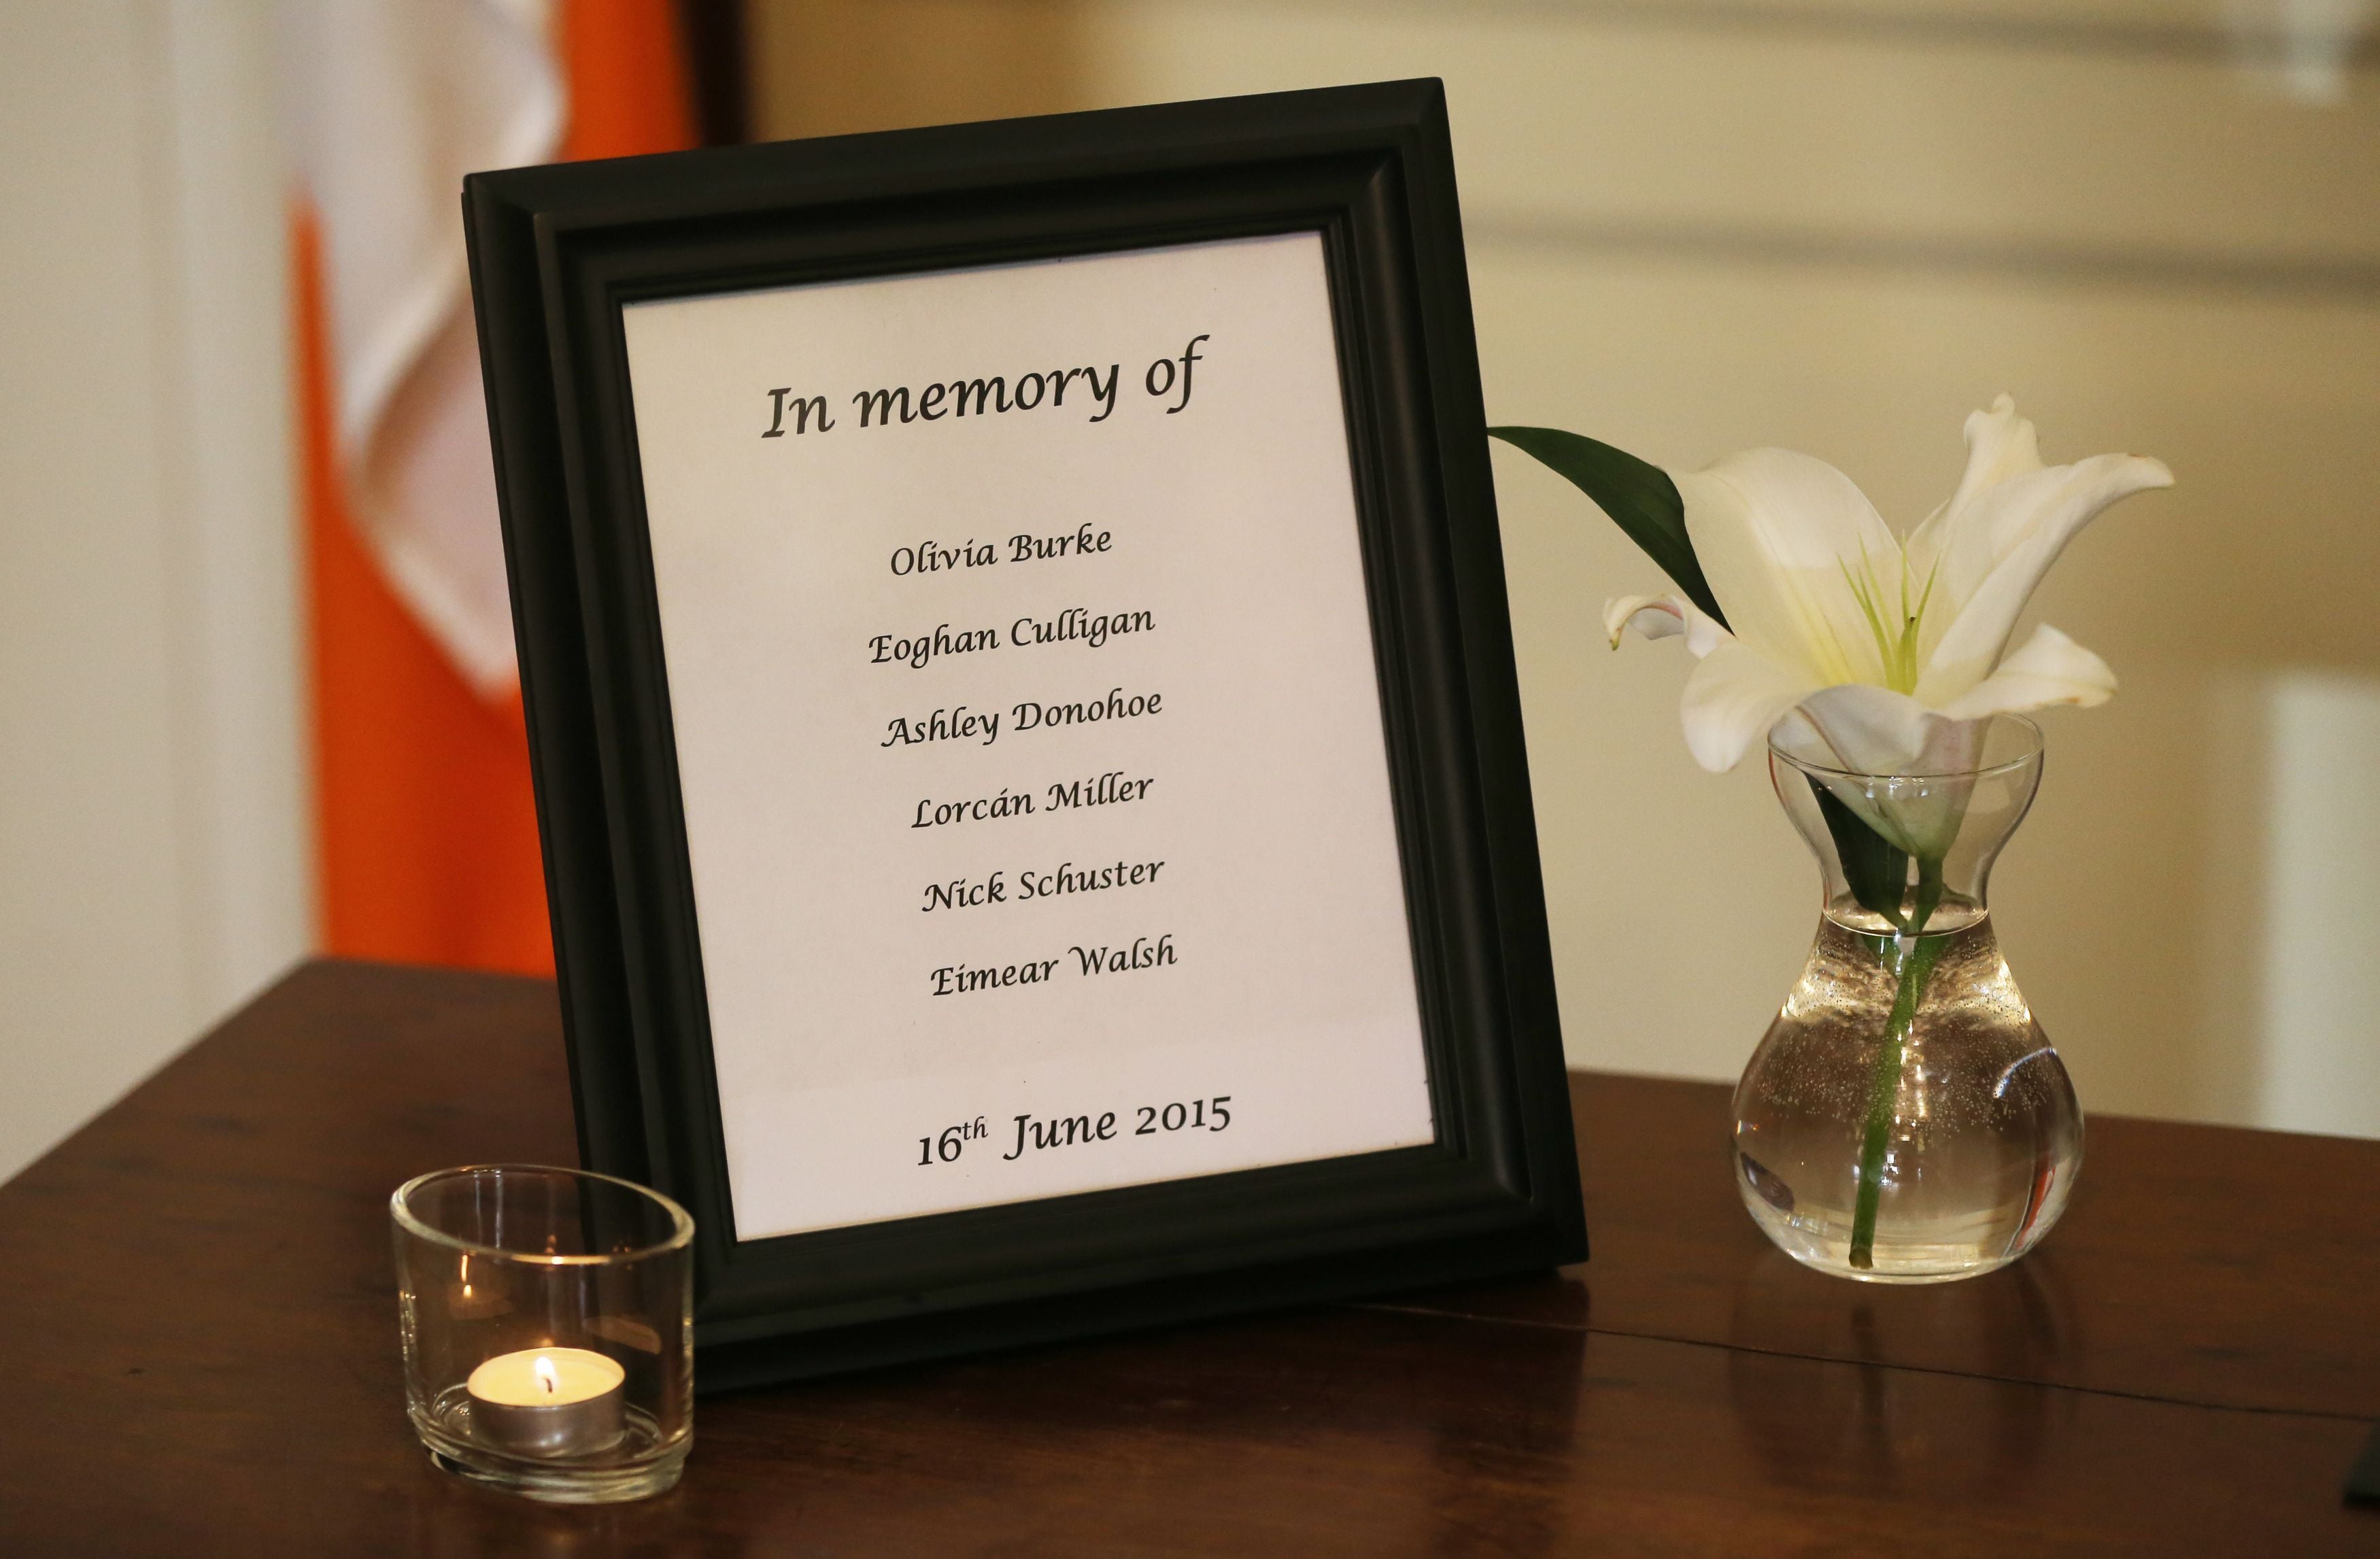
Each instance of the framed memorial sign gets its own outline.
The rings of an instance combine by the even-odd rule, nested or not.
[[[1442,93],[1408,82],[475,175],[464,195],[582,1150],[588,1163],[671,1192],[697,1217],[698,1334],[707,1388],[1579,1260],[1585,1241]]]

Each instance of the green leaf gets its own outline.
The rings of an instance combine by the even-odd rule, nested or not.
[[[1552,429],[1511,426],[1488,428],[1487,432],[1535,457],[1584,491],[1659,566],[1694,605],[1725,627],[1726,622],[1705,577],[1685,527],[1682,498],[1672,479],[1662,469],[1614,447],[1577,434]]]
[[[1909,855],[1881,835],[1819,780],[1806,774],[1835,845],[1850,889],[1859,905],[1900,928],[1906,925],[1902,906],[1908,881]]]

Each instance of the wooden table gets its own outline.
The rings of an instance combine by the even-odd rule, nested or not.
[[[489,1159],[570,1162],[573,1151],[553,990],[535,981],[326,962],[302,968],[0,1192],[0,1553],[47,1555],[1135,1554],[2380,1554],[2380,1512],[2343,1505],[2339,1482],[2380,1409],[2380,1144],[2102,1117],[2072,1211],[2041,1252],[1998,1275],[1942,1288],[1876,1289],[1810,1275],[1767,1247],[1738,1205],[1726,1156],[1723,1088],[1584,1074],[1573,1080],[1595,1261],[1561,1273],[704,1401],[683,1488],[645,1504],[568,1511],[495,1495],[431,1470],[403,1420],[384,1199],[418,1170]]]

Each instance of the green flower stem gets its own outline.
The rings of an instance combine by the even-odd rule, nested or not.
[[[1906,918],[1895,917],[1897,934],[1875,939],[1879,958],[1896,968],[1896,994],[1873,1074],[1863,1139],[1849,1262],[1854,1269],[1871,1270],[1884,1160],[1888,1147],[1903,1056],[1926,983],[1942,949],[1942,939],[1923,934],[1943,892],[1941,859],[1920,857],[1916,896]]]

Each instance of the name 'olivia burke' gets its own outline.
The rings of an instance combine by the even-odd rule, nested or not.
[[[895,577],[960,568],[997,566],[1000,561],[996,542],[969,540],[947,547],[929,538],[916,544],[897,547],[889,557],[890,570]],[[1095,532],[1087,522],[1072,532],[1061,532],[1043,537],[1021,532],[1009,537],[1010,561],[1018,563],[1108,552],[1112,546],[1112,533],[1103,529]]]

